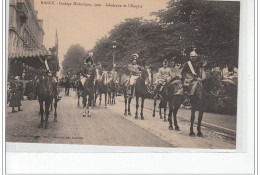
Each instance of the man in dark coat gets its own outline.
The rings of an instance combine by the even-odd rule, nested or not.
[[[12,113],[17,112],[17,110],[16,112],[14,108],[17,107],[18,107],[18,111],[22,111],[21,107],[20,109],[21,103],[21,99],[17,84],[13,81],[11,81],[10,84],[10,100],[9,107],[12,107]]]
[[[198,60],[197,59],[198,56],[195,50],[195,48],[190,54],[190,60],[184,64],[183,68],[181,72],[182,78],[184,82],[184,86],[188,87],[188,91],[189,95],[194,95],[195,90],[199,81],[201,78],[201,72],[200,70],[201,66],[201,62]]]

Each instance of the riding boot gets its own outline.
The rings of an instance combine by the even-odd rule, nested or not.
[[[161,86],[158,93],[160,99],[162,99],[163,98],[161,92],[162,94],[163,87],[165,86]]]
[[[130,97],[133,97],[134,93],[134,86],[132,85],[130,85]]]
[[[154,91],[155,92],[154,99],[158,99],[159,97],[159,91],[160,87],[161,86],[157,85]]]

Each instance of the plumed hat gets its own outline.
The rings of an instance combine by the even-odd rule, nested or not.
[[[136,53],[135,53],[131,55],[132,60],[135,60],[133,59],[138,60],[136,59],[140,56]]]

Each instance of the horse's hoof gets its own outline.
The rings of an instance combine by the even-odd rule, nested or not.
[[[198,132],[197,135],[199,137],[203,137],[203,136],[202,132]]]
[[[128,112],[128,115],[131,116],[131,112]]]
[[[88,117],[91,117],[93,115],[89,114],[88,113]]]
[[[83,117],[86,117],[86,114],[83,114]]]
[[[160,119],[163,119],[162,115],[161,117],[160,115]]]
[[[135,116],[135,119],[138,119],[138,116]]]
[[[192,137],[195,137],[195,133],[194,132],[190,132],[190,134],[188,134]]]
[[[152,116],[153,117],[155,117],[154,113]]]
[[[39,124],[38,128],[43,128],[43,124],[41,124],[43,123]]]
[[[173,126],[169,126],[169,130],[173,130]]]
[[[144,117],[141,117],[141,120],[144,120]]]
[[[180,131],[179,127],[175,127],[175,131]]]
[[[127,116],[127,113],[125,111],[124,116]]]
[[[164,118],[164,122],[167,122],[166,118],[165,120]]]

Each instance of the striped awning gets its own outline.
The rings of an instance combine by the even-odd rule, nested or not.
[[[8,56],[9,59],[17,59],[30,58],[34,58],[43,57],[47,55],[48,53],[48,51],[46,50],[39,50],[35,51],[36,50],[32,51],[22,51],[13,53],[9,53]]]

